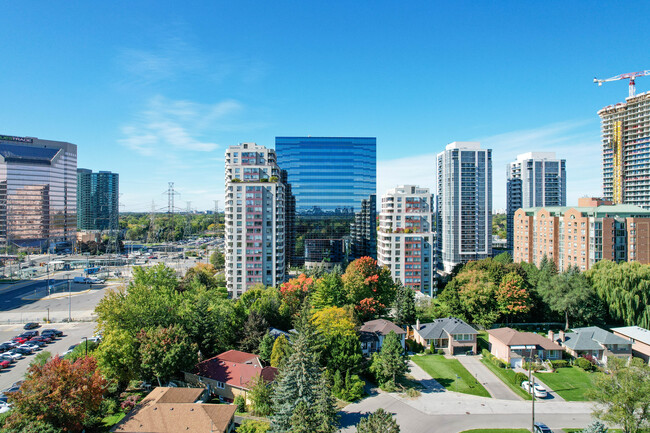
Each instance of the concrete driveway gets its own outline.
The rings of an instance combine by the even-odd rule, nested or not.
[[[521,401],[523,399],[508,387],[483,364],[482,363],[479,356],[457,356],[456,359],[485,387],[492,397],[497,399]]]
[[[424,393],[419,398],[408,398],[395,393],[380,393],[348,406],[341,411],[341,432],[353,433],[359,420],[378,409],[383,408],[395,415],[402,431],[412,433],[428,433],[435,430],[436,433],[457,433],[464,430],[476,428],[526,428],[531,426],[531,403],[527,401],[516,401],[479,397],[447,391]],[[551,402],[536,402],[536,421],[544,422],[553,429],[560,429],[565,427],[584,428],[592,421],[592,403],[580,402]]]

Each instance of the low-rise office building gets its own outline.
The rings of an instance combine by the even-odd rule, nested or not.
[[[553,261],[561,272],[573,266],[585,271],[601,260],[606,259],[617,262],[626,261],[637,261],[644,264],[650,264],[650,211],[633,205],[614,205],[609,201],[593,198],[580,198],[577,207],[550,207],[518,209],[515,213],[514,222],[514,245],[513,258],[515,262],[527,262],[539,265],[544,256]]]

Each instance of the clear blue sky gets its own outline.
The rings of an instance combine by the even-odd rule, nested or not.
[[[249,140],[272,147],[275,135],[376,136],[378,144],[378,193],[401,182],[434,187],[434,155],[452,141],[478,140],[494,150],[494,208],[505,208],[505,163],[521,152],[554,150],[567,159],[569,205],[585,194],[601,194],[598,109],[627,97],[627,82],[609,83],[599,88],[592,82],[594,76],[603,77],[650,68],[650,46],[645,32],[650,14],[650,3],[638,2],[632,6],[617,2],[563,1],[528,2],[248,1],[159,1],[64,2],[0,2],[0,44],[3,61],[0,89],[4,102],[0,107],[0,133],[68,141],[78,144],[78,167],[120,172],[123,210],[143,211],[166,205],[167,181],[175,181],[179,206],[207,209],[219,198],[223,209],[223,156],[226,146]],[[637,80],[638,92],[650,90],[649,77]]]

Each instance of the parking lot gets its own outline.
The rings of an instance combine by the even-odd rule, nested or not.
[[[0,371],[0,391],[10,387],[15,382],[22,379],[35,355],[42,351],[48,351],[53,355],[65,352],[71,345],[80,343],[83,337],[92,337],[96,326],[96,322],[85,322],[83,323],[59,323],[47,324],[35,329],[39,331],[54,328],[63,331],[64,335],[33,354],[18,360],[8,368]],[[0,325],[0,343],[7,341],[16,336],[25,332],[22,325]]]

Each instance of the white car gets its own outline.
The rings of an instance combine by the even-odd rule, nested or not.
[[[17,347],[29,350],[32,352],[34,352],[41,349],[41,347],[37,345],[26,343],[19,346]]]
[[[12,358],[10,359],[16,360],[24,358],[24,355],[20,353],[11,351],[7,352],[6,352],[2,355],[5,357]]]
[[[0,403],[0,414],[2,414],[8,412],[10,409],[11,411],[11,406],[9,403],[1,402]]]
[[[535,383],[533,389],[533,385],[528,381],[523,381],[521,385],[522,388],[528,392],[532,394],[534,393],[534,396],[538,398],[546,398],[548,395],[547,390],[539,384]],[[530,389],[532,388],[533,390]]]

